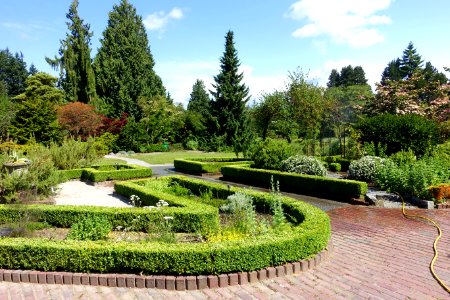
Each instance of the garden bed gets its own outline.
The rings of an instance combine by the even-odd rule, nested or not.
[[[300,201],[281,196],[280,200],[286,216],[290,223],[288,231],[271,231],[255,236],[247,235],[232,239],[222,238],[221,240],[190,243],[170,243],[150,241],[139,242],[111,241],[50,240],[43,238],[0,238],[0,267],[11,269],[29,269],[49,271],[90,272],[109,273],[113,272],[143,274],[187,275],[216,274],[258,270],[310,258],[327,247],[330,236],[330,222],[328,216],[320,210]],[[168,216],[173,217],[173,226],[177,232],[198,233],[202,234],[218,225],[218,208],[214,204],[215,198],[221,199],[237,192],[241,192],[251,196],[257,211],[261,214],[270,213],[274,195],[231,187],[220,184],[205,182],[180,176],[173,176],[165,179],[186,189],[198,197],[206,193],[213,196],[202,202],[194,201],[188,197],[148,189],[145,182],[153,179],[116,183],[116,191],[126,196],[139,195],[142,205],[149,206],[163,199],[170,205],[160,209],[140,208],[68,207],[57,207],[49,205],[36,205],[24,206],[6,205],[0,206],[0,218],[3,223],[17,221],[27,215],[33,215],[53,226],[68,227],[79,220],[95,216],[104,216],[117,226],[135,226],[135,231],[144,231],[149,223]],[[205,203],[212,200],[210,204]]]
[[[213,173],[220,173],[223,166],[234,165],[250,165],[252,162],[247,159],[242,158],[230,158],[224,157],[222,158],[201,158],[179,159],[174,159],[174,165],[175,169],[184,172],[196,174]]]

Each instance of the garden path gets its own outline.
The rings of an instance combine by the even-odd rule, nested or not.
[[[348,206],[329,211],[332,225],[332,238],[334,249],[330,258],[314,269],[298,274],[241,286],[193,291],[171,291],[155,289],[138,289],[98,287],[79,285],[60,285],[0,282],[0,299],[194,299],[349,299],[450,299],[450,297],[436,282],[427,268],[433,255],[432,243],[436,234],[435,229],[421,222],[405,219],[399,209],[391,209],[356,206]],[[419,213],[433,218],[439,222],[445,236],[439,241],[439,251],[440,255],[435,267],[436,271],[443,281],[450,285],[450,223],[449,212],[444,210],[410,210],[409,213]]]

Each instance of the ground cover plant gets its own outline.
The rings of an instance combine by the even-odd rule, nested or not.
[[[0,206],[0,223],[16,222],[26,214],[36,216],[37,221],[44,221],[52,226],[69,228],[75,239],[51,240],[47,238],[5,237],[0,240],[0,267],[15,269],[62,270],[77,272],[119,272],[153,274],[212,274],[253,270],[307,258],[324,249],[330,237],[330,225],[328,216],[319,209],[302,202],[273,193],[262,193],[179,176],[173,176],[163,179],[147,179],[116,183],[116,191],[124,195],[133,194],[134,202],[142,207],[122,208],[29,205],[25,208],[14,205]],[[109,227],[108,222],[116,229],[115,236],[120,238],[126,229],[130,235],[111,241],[110,233],[105,239],[104,234],[95,234],[97,241],[87,240],[79,237],[80,228],[99,228],[96,233],[102,233],[104,229]],[[188,242],[180,242],[179,235],[184,233],[199,237]],[[219,210],[226,217],[223,229],[218,228]],[[140,231],[148,235],[142,239],[128,239]],[[150,231],[155,227],[165,235],[156,235]],[[83,224],[78,222],[91,219]]]

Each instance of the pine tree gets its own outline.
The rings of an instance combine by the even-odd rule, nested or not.
[[[85,24],[78,14],[78,0],[73,0],[66,16],[69,21],[66,22],[69,31],[66,35],[65,40],[61,40],[61,45],[59,51],[60,57],[55,57],[54,59],[46,58],[47,62],[55,69],[60,69],[60,73],[59,86],[63,88],[65,92],[66,100],[73,102],[78,101],[84,103],[92,102],[96,98],[95,85],[95,78],[92,65],[92,61],[90,55],[90,40],[93,34],[90,30],[89,24]]]
[[[9,51],[9,48],[4,50],[0,50],[0,79],[3,83],[4,87],[6,87],[7,93],[10,97],[16,96],[24,91],[26,87],[26,81],[28,74],[27,67],[23,57],[22,53],[16,53],[14,54]]]
[[[390,61],[384,70],[382,74],[381,83],[382,85],[386,85],[388,80],[398,81],[399,80],[403,79],[401,70],[400,69],[401,62],[399,58],[396,59],[391,61]]]
[[[402,77],[403,78],[411,78],[414,72],[422,67],[423,61],[421,57],[417,52],[412,42],[410,42],[407,47],[403,52],[403,55],[400,62],[400,69]]]
[[[339,72],[335,69],[332,69],[332,70],[328,79],[327,88],[336,87],[340,85],[340,76]]]
[[[108,108],[108,117],[118,117],[125,112],[139,120],[141,116],[141,112],[137,102],[141,96],[151,99],[154,96],[167,96],[161,80],[156,74],[153,69],[154,65],[154,61],[148,44],[148,40],[141,16],[137,15],[136,10],[127,0],[121,0],[119,5],[114,5],[113,9],[109,14],[109,18],[107,27],[103,33],[101,44],[94,62],[94,67],[96,79],[97,94],[103,101]]]
[[[221,65],[221,70],[219,74],[214,77],[215,83],[213,86],[215,90],[209,92],[213,95],[212,108],[213,115],[216,119],[218,125],[217,136],[224,136],[226,141],[227,145],[231,145],[233,141],[242,136],[246,129],[245,106],[249,99],[249,88],[242,82],[243,78],[243,73],[239,73],[238,69],[240,64],[234,44],[234,35],[232,31],[228,31],[226,35],[225,50],[223,57],[220,59]]]

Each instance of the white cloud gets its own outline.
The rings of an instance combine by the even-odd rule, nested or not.
[[[220,63],[216,60],[212,61],[203,61],[181,62],[174,61],[162,62],[155,65],[155,72],[160,75],[167,90],[176,103],[181,103],[186,107],[189,100],[193,85],[197,79],[203,80],[207,91],[213,89],[214,77],[220,72]],[[251,99],[258,99],[261,94],[265,92],[272,92],[273,90],[283,88],[286,78],[285,74],[267,76],[255,75],[253,66],[242,65],[239,71],[244,73],[244,83],[250,88]]]
[[[164,31],[168,23],[172,20],[179,20],[183,18],[184,14],[182,9],[175,7],[170,11],[171,12],[166,13],[162,11],[148,15],[143,21],[144,25],[148,30],[153,31]]]
[[[375,14],[379,11],[387,9],[391,5],[391,0],[301,0],[292,4],[286,16],[295,20],[302,21],[306,20],[306,23],[291,34],[298,38],[309,38],[323,36],[331,37],[335,42],[348,44],[353,47],[366,47],[384,41],[384,36],[373,26],[378,25],[390,24],[391,20],[388,16]]]

